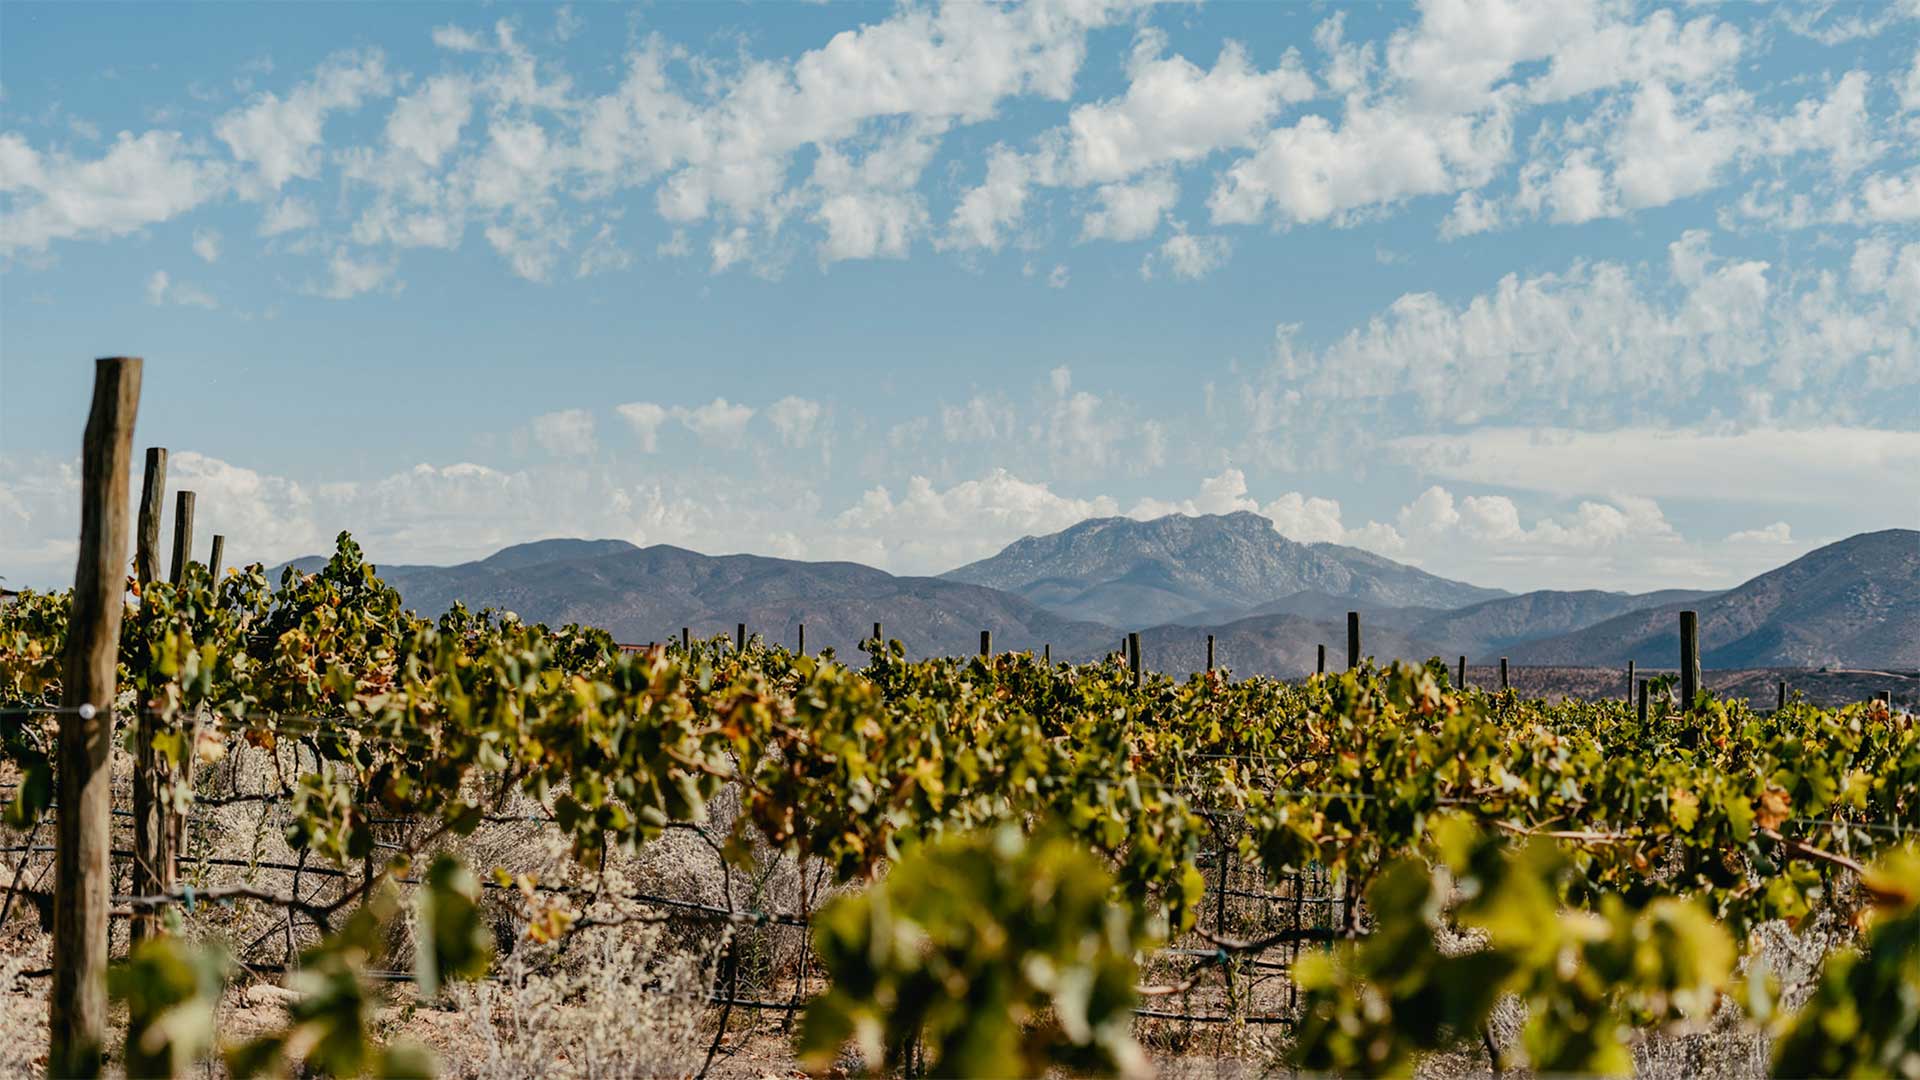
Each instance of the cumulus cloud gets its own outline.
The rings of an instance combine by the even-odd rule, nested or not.
[[[1120,183],[1105,185],[1094,193],[1099,205],[1085,215],[1082,222],[1082,239],[1104,239],[1116,241],[1133,241],[1146,238],[1157,230],[1161,218],[1178,200],[1178,189],[1171,176],[1158,176],[1130,184]]]
[[[717,444],[737,442],[743,435],[747,425],[757,411],[751,407],[728,402],[725,398],[715,398],[712,402],[695,408],[677,407],[671,410],[673,416],[689,430],[707,442]]]
[[[1115,515],[1118,507],[1110,497],[1084,499],[1059,496],[1046,485],[1023,480],[1004,469],[996,469],[980,479],[964,481],[941,490],[924,476],[914,476],[897,498],[887,487],[876,487],[833,519],[837,543],[879,564],[919,572],[934,572],[987,556],[1017,537],[1058,531],[1087,518]]]
[[[187,282],[175,281],[167,271],[156,271],[147,279],[146,290],[147,303],[154,306],[171,305],[188,306],[211,310],[218,308],[218,301],[202,288]]]
[[[334,249],[326,264],[327,276],[325,280],[309,286],[309,292],[328,299],[343,300],[382,288],[394,277],[396,265],[393,261],[355,254],[343,245]]]
[[[1795,419],[1801,426],[1823,426],[1843,416],[1862,420],[1887,402],[1861,402],[1852,388],[1861,378],[1888,387],[1920,384],[1920,332],[1893,277],[1876,290],[1851,290],[1833,276],[1791,277],[1764,261],[1719,256],[1706,233],[1694,230],[1669,245],[1664,277],[1613,263],[1577,261],[1564,271],[1505,276],[1494,289],[1455,304],[1427,292],[1404,294],[1373,318],[1319,350],[1303,348],[1289,326],[1281,327],[1273,368],[1246,388],[1255,433],[1298,427],[1324,433],[1329,401],[1349,402],[1338,415],[1359,429],[1374,408],[1409,407],[1427,423],[1470,425],[1510,417],[1577,422],[1582,428],[1653,407],[1682,416],[1725,407],[1735,385],[1794,394]]]
[[[586,410],[577,408],[546,413],[535,417],[531,424],[534,441],[551,455],[589,455],[596,447],[594,416]]]
[[[230,177],[225,165],[207,160],[180,132],[148,131],[139,137],[123,131],[99,159],[76,159],[64,150],[38,151],[16,132],[0,132],[0,191],[7,194],[6,210],[0,214],[0,256],[45,249],[52,241],[123,236],[185,213],[226,193]]]
[[[617,405],[615,411],[631,428],[643,451],[653,454],[658,448],[658,436],[660,429],[669,416],[668,410],[657,404],[637,401]]]
[[[1177,279],[1190,281],[1202,278],[1225,265],[1232,253],[1232,242],[1228,237],[1193,235],[1180,228],[1143,260],[1140,273],[1143,278],[1151,279],[1158,273],[1168,274]]]
[[[324,60],[311,79],[296,86],[284,99],[271,92],[261,92],[246,106],[223,115],[214,125],[214,134],[226,144],[235,160],[252,168],[252,174],[243,181],[243,190],[260,197],[278,191],[292,178],[312,179],[319,173],[324,126],[331,113],[356,109],[369,98],[388,94],[394,81],[381,52],[371,51],[340,54]]]
[[[824,410],[818,401],[790,395],[780,399],[766,408],[766,415],[785,445],[796,448],[808,446],[814,439]]]
[[[210,263],[218,262],[221,252],[221,235],[217,230],[205,228],[196,228],[193,233],[192,246],[194,253],[204,261]]]

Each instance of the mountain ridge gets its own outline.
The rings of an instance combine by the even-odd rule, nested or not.
[[[942,578],[985,585],[1020,595],[1060,614],[1135,629],[1171,622],[1211,610],[1248,607],[1303,592],[1316,592],[1394,606],[1452,607],[1511,594],[1440,577],[1375,554],[1341,545],[1293,541],[1279,532],[1270,520],[1246,510],[1224,515],[1169,515],[1145,521],[1122,517],[1089,519],[1050,535],[1021,537],[993,556],[947,571]]]

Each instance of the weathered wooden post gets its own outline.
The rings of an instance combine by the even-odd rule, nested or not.
[[[1050,642],[1043,645],[1043,663],[1051,667],[1051,649]]]
[[[1215,668],[1215,635],[1209,633],[1206,637],[1206,671],[1211,674]]]
[[[169,580],[174,585],[180,584],[190,557],[196,496],[194,492],[184,490],[177,493],[176,500],[173,544]]]
[[[743,622],[737,624],[736,633],[736,653],[743,653],[746,645],[746,624]]]
[[[690,653],[690,628],[683,626],[681,633],[681,642],[683,655]]]
[[[798,637],[797,652],[801,655],[806,655],[806,628],[803,622],[798,625]]]
[[[1633,696],[1636,679],[1636,671],[1635,660],[1629,659],[1627,666],[1627,701],[1631,703]]]
[[[1347,616],[1348,644],[1348,669],[1354,669],[1359,666],[1361,658],[1361,645],[1360,614],[1356,611],[1348,611]]]
[[[172,886],[165,869],[171,866],[166,841],[170,833],[157,791],[164,778],[163,758],[153,746],[159,729],[154,717],[142,708],[135,719],[134,761],[132,779],[134,850],[131,885],[134,895],[154,895]],[[161,578],[160,533],[164,508],[167,449],[152,446],[146,450],[136,533],[135,577],[141,592]],[[131,942],[139,943],[158,929],[157,912],[137,911],[130,922]]]
[[[211,579],[217,585],[221,578],[223,570],[225,539],[224,534],[217,534],[213,536],[207,565]]]
[[[1787,703],[1787,695],[1788,689],[1786,680],[1779,680],[1777,688],[1777,703],[1776,710],[1783,710]]]
[[[1640,679],[1638,683],[1638,718],[1643,725],[1646,721],[1648,716],[1649,696],[1649,679]]]
[[[1326,671],[1326,645],[1324,643],[1317,645],[1317,662],[1316,673],[1324,675]]]
[[[992,655],[992,646],[991,631],[986,629],[980,630],[980,656],[987,657]]]
[[[1499,669],[1500,687],[1503,692],[1509,689],[1509,665],[1507,656],[1499,658]]]
[[[136,537],[136,579],[142,587],[161,578],[160,534],[164,508],[167,449],[151,446],[145,452],[145,463]]]
[[[1697,612],[1685,609],[1679,613],[1680,634],[1681,698],[1682,711],[1692,712],[1700,688],[1701,673],[1698,643],[1698,627]]]
[[[132,436],[140,393],[142,360],[118,356],[97,360],[94,391],[83,443],[81,527],[62,684],[62,707],[57,756],[56,868],[48,1073],[55,1076],[94,1076],[101,1070],[107,1016],[108,910],[110,898],[110,759],[118,642],[124,606],[128,531],[127,509]]]
[[[1456,688],[1462,690],[1466,689],[1466,663],[1467,659],[1465,655],[1461,655],[1458,659],[1458,673],[1456,683]]]
[[[1135,632],[1128,632],[1126,644],[1128,652],[1133,686],[1138,687],[1141,682],[1141,659],[1139,634]]]

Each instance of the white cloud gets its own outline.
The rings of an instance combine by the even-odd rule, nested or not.
[[[1016,417],[1013,407],[1003,400],[976,395],[961,406],[942,406],[940,410],[942,432],[949,442],[962,443],[972,442],[991,443],[1010,439],[1016,431]]]
[[[819,402],[789,394],[767,407],[766,414],[785,445],[798,448],[808,446],[813,439],[824,409]]]
[[[1314,94],[1314,82],[1291,55],[1272,71],[1258,71],[1251,63],[1243,46],[1231,40],[1224,44],[1212,70],[1204,71],[1182,56],[1160,57],[1158,38],[1150,38],[1135,53],[1125,94],[1121,98],[1074,107],[1066,127],[1068,170],[1077,183],[1112,183],[1161,165],[1197,161],[1221,149],[1248,145],[1286,103],[1306,100]]]
[[[1622,428],[1606,431],[1572,431],[1492,427],[1461,435],[1407,435],[1390,440],[1388,446],[1398,457],[1426,474],[1476,483],[1569,496],[1631,491],[1662,498],[1811,505],[1912,504],[1920,498],[1920,432],[1839,427],[1798,429],[1765,428],[1739,432]]]
[[[1175,206],[1179,194],[1177,185],[1171,175],[1161,175],[1136,182],[1103,185],[1094,194],[1100,205],[1083,216],[1081,236],[1082,240],[1103,239],[1124,242],[1143,240],[1157,230],[1161,216]]]
[[[399,97],[389,115],[385,131],[386,142],[395,150],[409,154],[422,166],[433,169],[458,145],[462,131],[472,116],[472,86],[468,80],[460,76],[442,75],[427,80],[418,91]]]
[[[487,52],[490,48],[483,36],[464,28],[453,25],[448,25],[434,28],[431,39],[437,47],[456,52]]]
[[[632,429],[644,452],[653,453],[658,449],[658,432],[670,414],[662,406],[649,402],[631,402],[617,405],[615,410]]]
[[[219,306],[217,300],[203,289],[193,284],[174,280],[167,271],[155,271],[149,278],[146,285],[147,302],[155,307],[167,304],[197,307],[213,311]]]
[[[534,441],[549,453],[556,455],[590,455],[596,448],[594,416],[586,410],[577,408],[546,413],[535,417],[531,424]]]
[[[1161,269],[1181,280],[1197,280],[1226,264],[1231,255],[1232,242],[1228,237],[1193,235],[1182,229],[1167,238],[1158,249],[1143,260],[1141,270],[1142,278],[1151,278]]]
[[[1020,153],[998,144],[989,155],[984,182],[963,194],[940,241],[940,247],[998,250],[1004,241],[1004,232],[1019,221],[1026,207],[1031,181],[1030,165]]]
[[[317,224],[317,217],[310,203],[296,197],[288,196],[275,201],[264,214],[259,229],[259,236],[270,237],[310,228]]]
[[[693,408],[675,407],[671,414],[697,436],[711,443],[738,442],[756,411],[749,406],[730,403],[724,398],[716,398],[711,403]]]
[[[1273,521],[1278,531],[1290,539],[1305,543],[1322,542],[1339,542],[1345,538],[1346,531],[1341,521],[1341,506],[1336,500],[1322,497],[1310,497],[1298,492],[1289,492],[1266,504],[1261,510],[1262,515]]]
[[[0,217],[0,256],[43,250],[54,240],[119,237],[178,216],[226,193],[229,175],[223,165],[207,161],[179,132],[149,131],[137,137],[122,131],[102,158],[78,161],[64,151],[37,152],[18,132],[0,132],[0,191],[8,194],[7,209]]]
[[[1907,223],[1920,221],[1920,165],[1899,174],[1877,174],[1864,179],[1861,188],[1862,213],[1870,222]]]
[[[1779,521],[1767,526],[1755,529],[1736,531],[1726,538],[1728,544],[1768,544],[1781,545],[1793,543],[1793,539],[1790,526],[1787,522]]]
[[[989,555],[1017,537],[1057,531],[1091,517],[1113,516],[1118,510],[1112,498],[1077,499],[1056,494],[1047,485],[1023,480],[1004,469],[995,469],[980,479],[961,482],[941,491],[926,477],[914,476],[897,500],[885,486],[872,489],[858,502],[832,519],[842,549],[900,571],[926,573],[944,570]]]
[[[195,254],[205,262],[214,263],[219,259],[221,252],[221,235],[217,230],[205,228],[196,228],[193,233],[192,248]]]
[[[327,265],[328,275],[325,282],[308,289],[315,294],[330,299],[343,300],[380,288],[393,277],[396,267],[393,262],[355,256],[344,246],[334,248]]]
[[[1323,349],[1306,351],[1283,326],[1272,370],[1248,392],[1262,432],[1326,419],[1331,400],[1409,404],[1426,420],[1467,426],[1503,416],[1556,417],[1583,423],[1655,408],[1689,416],[1720,406],[1733,384],[1792,392],[1801,422],[1861,419],[1855,381],[1866,378],[1888,387],[1920,383],[1920,332],[1897,290],[1872,295],[1848,294],[1831,276],[1793,276],[1765,262],[1717,256],[1705,232],[1689,232],[1669,246],[1666,281],[1608,262],[1576,262],[1563,273],[1505,276],[1494,289],[1455,305],[1431,293],[1410,293]],[[1371,422],[1347,410],[1357,429]]]
[[[238,162],[253,166],[256,179],[245,186],[255,197],[278,191],[292,178],[311,179],[319,174],[324,125],[330,113],[356,109],[368,98],[387,94],[393,85],[393,76],[386,70],[384,56],[376,52],[336,54],[322,63],[311,80],[296,86],[285,99],[267,91],[257,95],[249,105],[223,115],[213,128]]]

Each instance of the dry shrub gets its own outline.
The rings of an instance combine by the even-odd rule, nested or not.
[[[450,1075],[498,1078],[677,1076],[697,1073],[705,1052],[700,1030],[713,969],[713,951],[674,951],[661,925],[591,929],[574,936],[564,965],[531,955],[542,950],[526,944],[500,965],[496,978],[454,988],[454,1001],[465,1023],[437,1039],[444,1066]]]

